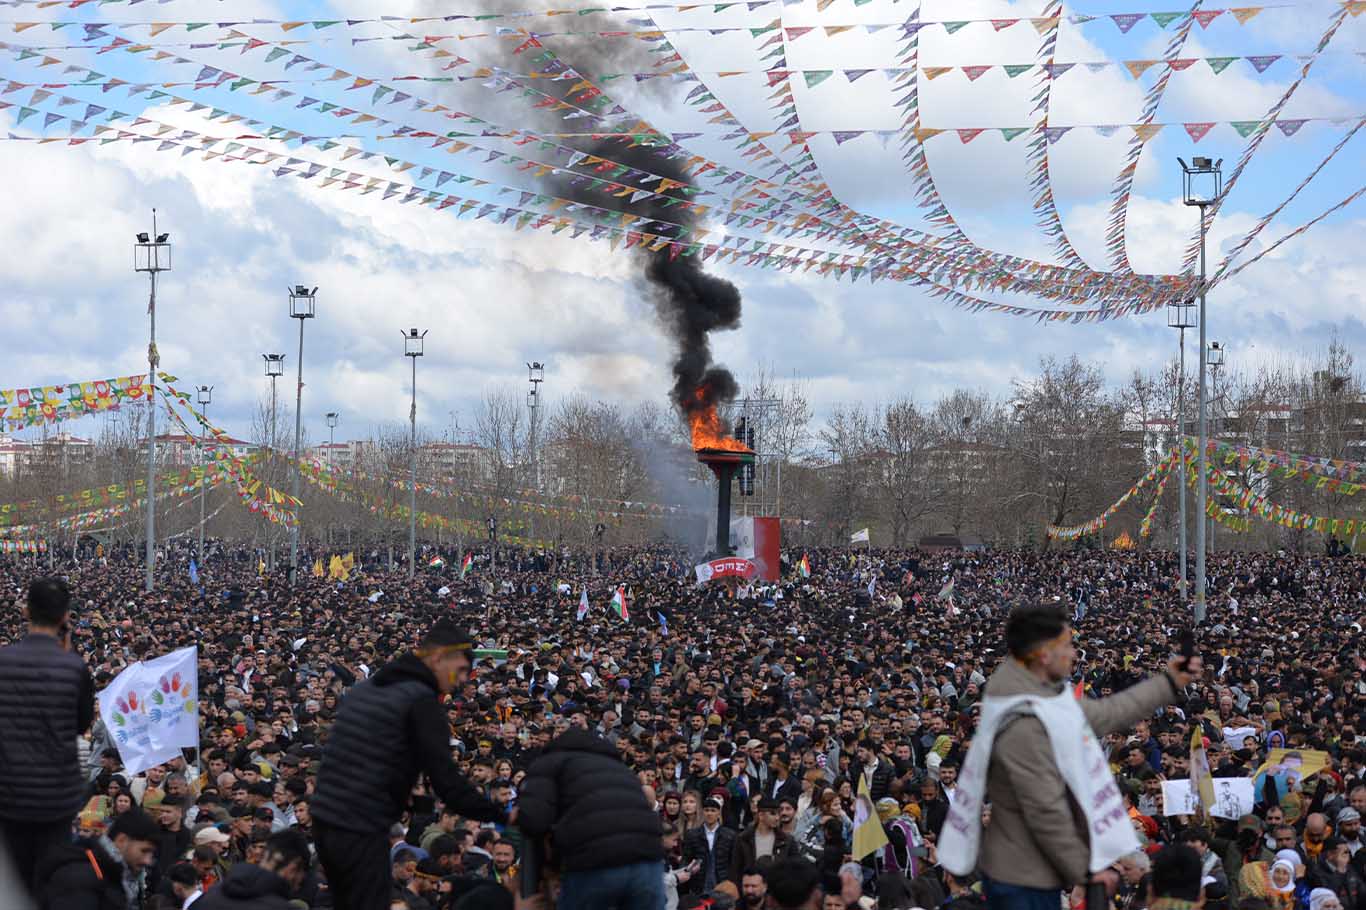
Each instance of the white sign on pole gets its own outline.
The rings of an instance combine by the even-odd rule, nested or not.
[[[128,775],[132,775],[178,756],[182,748],[199,748],[197,646],[191,646],[145,662],[137,662],[125,668],[98,696],[100,714],[115,743]]]
[[[1211,816],[1229,819],[1237,819],[1252,813],[1255,803],[1253,780],[1249,778],[1213,778],[1214,803],[1210,810]]]
[[[1198,810],[1198,799],[1192,787],[1190,779],[1162,781],[1163,801],[1163,816],[1194,815]]]

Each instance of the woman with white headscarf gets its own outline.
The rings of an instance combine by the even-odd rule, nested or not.
[[[1311,891],[1309,897],[1309,910],[1343,910],[1342,905],[1336,893],[1330,889],[1322,888],[1316,888]]]

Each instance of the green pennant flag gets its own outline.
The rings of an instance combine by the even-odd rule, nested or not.
[[[1014,127],[1010,128],[1002,128],[1001,131],[1005,141],[1009,142],[1018,136],[1028,131],[1030,127]]]
[[[254,84],[255,80],[250,79],[246,77],[241,77],[230,84],[230,91],[235,91],[247,85]]]
[[[1220,74],[1230,65],[1239,58],[1235,57],[1207,57],[1205,60],[1215,74]]]
[[[1172,22],[1186,14],[1182,12],[1155,12],[1150,14],[1152,19],[1159,25],[1159,27],[1164,29]]]
[[[1009,78],[1014,78],[1033,69],[1035,64],[1008,64],[1003,66]]]
[[[192,22],[186,24],[186,31],[194,31],[208,26],[212,23],[204,22]]]
[[[1232,125],[1242,138],[1246,138],[1264,124],[1263,121],[1232,121]]]
[[[319,20],[312,22],[313,27],[318,30],[339,24],[341,20]]]
[[[291,52],[285,48],[275,47],[268,54],[266,58],[266,62],[271,62],[284,56],[288,56]]]
[[[971,23],[967,21],[955,21],[953,22],[946,22],[942,23],[947,33],[952,34]]]
[[[337,105],[330,103],[323,103],[318,109],[318,113],[326,113],[336,109]]]
[[[16,121],[16,125],[21,124],[24,120],[39,112],[35,109],[26,107],[20,107]]]
[[[386,95],[393,92],[393,89],[386,86],[377,86],[372,97],[372,104],[376,103]]]

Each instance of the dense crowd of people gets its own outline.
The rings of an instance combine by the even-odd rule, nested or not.
[[[392,794],[402,814],[388,828],[387,899],[390,910],[553,905],[594,871],[654,869],[664,907],[968,909],[985,903],[978,872],[956,876],[940,866],[936,852],[993,673],[1007,658],[1005,619],[1016,604],[1055,605],[1071,622],[1078,698],[1105,698],[1164,671],[1188,622],[1171,553],[1084,550],[956,552],[813,549],[785,553],[783,581],[698,586],[686,553],[646,546],[591,553],[426,549],[414,578],[365,552],[347,581],[314,577],[307,569],[323,553],[305,553],[297,582],[259,571],[257,553],[216,542],[191,581],[186,550],[165,551],[155,593],[145,593],[137,553],[112,549],[49,565],[47,556],[0,557],[0,643],[28,655],[0,670],[0,827],[37,906],[59,908],[333,907],[337,887],[318,860],[319,837],[365,806],[340,806],[317,787],[329,775],[364,775],[417,760],[379,735],[350,752],[328,749],[349,692],[432,643],[428,632],[444,620],[460,623],[491,656],[477,656],[467,679],[452,677],[421,737],[452,756],[470,791],[418,771],[411,792]],[[1209,616],[1196,632],[1203,669],[1159,708],[1102,739],[1140,846],[1116,864],[1118,887],[1107,899],[1121,910],[1183,906],[1156,886],[1158,856],[1175,869],[1194,852],[1207,908],[1365,909],[1366,685],[1359,645],[1366,561],[1350,556],[1220,552],[1209,557]],[[28,700],[101,691],[130,662],[198,645],[200,748],[134,775],[125,774],[115,738],[94,713],[51,718],[51,755],[15,749],[25,734],[6,707],[6,673],[27,666],[54,667],[48,685],[7,690]],[[1323,771],[1259,778],[1254,807],[1237,818],[1164,814],[1163,782],[1189,779],[1192,741],[1201,742],[1214,777],[1251,777],[1274,747],[1327,753]],[[69,618],[48,626],[32,610],[31,585],[60,577],[72,598]],[[854,834],[871,808],[888,841],[867,856],[855,856]],[[77,739],[79,792],[52,784],[63,749]],[[522,897],[526,874],[542,881],[545,897]],[[1076,907],[1087,899],[1080,888],[1060,898]],[[621,588],[627,614],[608,605]],[[591,608],[576,619],[584,590]],[[1043,849],[1039,863],[1063,862]]]

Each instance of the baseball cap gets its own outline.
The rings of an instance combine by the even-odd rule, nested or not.
[[[194,845],[200,845],[211,844],[215,843],[220,844],[226,844],[230,842],[230,838],[216,827],[210,826],[204,828],[194,835]]]
[[[1345,822],[1360,821],[1361,817],[1358,811],[1350,807],[1345,807],[1337,814],[1336,821],[1339,825]]]
[[[703,808],[712,808],[718,810],[722,810],[723,808],[722,801],[714,797],[710,797],[703,801]]]

